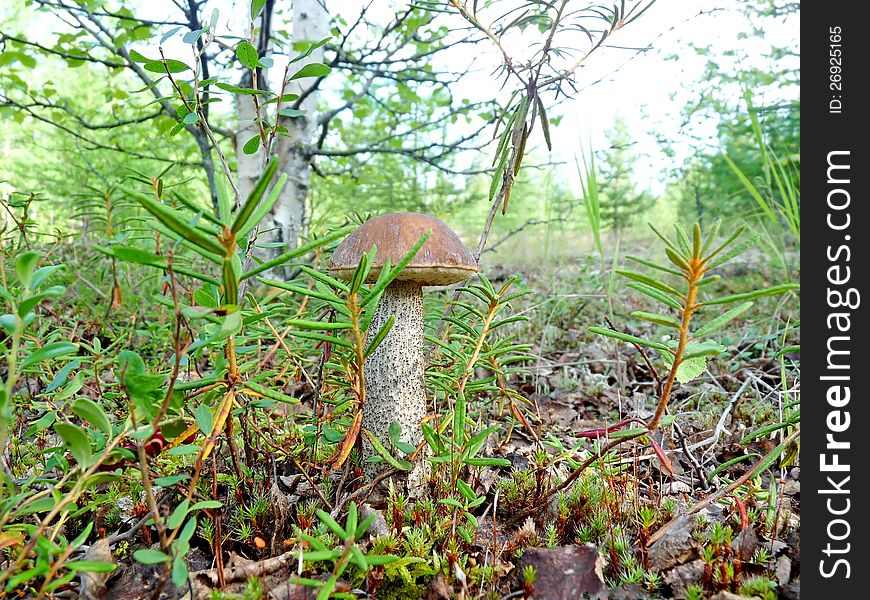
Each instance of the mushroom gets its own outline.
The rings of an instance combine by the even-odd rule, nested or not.
[[[390,213],[370,219],[349,235],[335,250],[327,268],[332,275],[347,280],[351,278],[362,255],[376,245],[377,249],[367,281],[375,281],[388,258],[393,266],[406,255],[428,230],[432,234],[409,263],[383,292],[368,329],[369,341],[394,314],[395,319],[393,326],[375,351],[367,357],[364,367],[366,398],[363,408],[363,426],[388,447],[389,427],[394,420],[401,426],[400,441],[415,446],[422,440],[420,423],[426,412],[426,399],[424,383],[424,337],[423,286],[448,285],[468,278],[478,270],[477,263],[469,250],[452,230],[439,219],[420,213]],[[418,495],[422,492],[428,469],[427,461],[419,461],[408,476],[407,487],[410,495]],[[383,467],[364,461],[366,478],[371,480]],[[367,440],[363,439],[363,460],[378,454]]]

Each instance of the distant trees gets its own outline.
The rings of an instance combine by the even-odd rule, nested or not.
[[[655,199],[648,190],[640,189],[635,179],[635,168],[638,158],[632,150],[632,136],[624,119],[617,117],[613,127],[605,133],[609,147],[600,152],[597,163],[599,167],[599,208],[602,227],[614,231],[618,234],[635,223],[637,219],[653,206]]]
[[[717,135],[712,145],[699,137],[694,139],[690,157],[676,165],[671,172],[681,214],[686,220],[704,222],[719,218],[749,218],[758,213],[758,207],[725,158],[729,157],[752,182],[766,180],[766,169],[756,132],[753,131],[750,112],[755,112],[763,134],[763,143],[776,151],[778,160],[799,171],[800,155],[799,46],[790,44],[776,46],[765,32],[799,13],[799,3],[787,0],[752,0],[734,8],[743,12],[748,32],[736,37],[734,48],[715,49],[707,44],[692,49],[707,59],[706,69],[697,87],[697,95],[683,109],[684,130],[691,133],[692,125],[703,121],[716,123]],[[755,48],[767,46],[765,50],[749,52],[744,37],[754,38]],[[663,140],[663,147],[668,148],[674,140]]]

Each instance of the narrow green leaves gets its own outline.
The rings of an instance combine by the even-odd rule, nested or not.
[[[363,429],[362,431],[373,448],[381,458],[391,466],[402,471],[409,471],[412,467],[411,463],[405,460],[395,459],[377,438],[376,436],[366,429]]]
[[[634,317],[654,323],[677,329],[680,327],[680,322],[674,318],[669,316],[641,311],[634,311],[630,314]]]
[[[718,305],[753,299],[761,297],[780,294],[801,288],[798,284],[790,283],[777,285],[762,289],[739,294],[731,295],[702,302],[704,306],[711,305]]]
[[[360,302],[360,306],[364,308],[366,305],[379,296],[382,291],[394,280],[413,258],[429,238],[431,234],[431,229],[422,235],[416,244],[409,251],[396,265],[389,273],[386,277],[382,277],[371,289],[368,295]]]
[[[647,285],[663,292],[682,298],[683,294],[671,286],[640,272],[622,269],[617,269],[615,272],[620,275]]]
[[[753,302],[745,302],[733,308],[713,319],[698,329],[693,334],[694,337],[702,337],[720,328],[732,320],[740,315],[753,306]]]
[[[395,315],[391,314],[385,323],[370,341],[365,349],[364,356],[367,357],[377,349],[377,348],[383,341],[393,326],[395,321]]]
[[[591,333],[602,335],[630,343],[637,344],[641,346],[652,348],[667,353],[673,353],[665,344],[641,338],[613,330],[599,327],[588,327],[587,330]]]
[[[177,235],[184,239],[209,252],[219,255],[223,255],[224,249],[216,240],[190,224],[180,213],[164,205],[141,193],[131,190],[125,190],[131,195],[147,210],[153,215],[165,226]]]
[[[242,206],[237,213],[231,226],[231,231],[238,235],[248,224],[266,190],[271,182],[278,168],[278,159],[272,159],[268,164]],[[252,225],[246,229],[248,231],[254,227]]]

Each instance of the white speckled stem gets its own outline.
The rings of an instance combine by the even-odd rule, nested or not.
[[[384,292],[368,329],[369,342],[391,315],[395,315],[395,321],[390,331],[378,347],[366,360],[364,368],[366,399],[363,411],[363,426],[378,438],[387,449],[391,446],[388,433],[390,424],[396,420],[401,426],[401,441],[416,446],[422,439],[420,422],[426,413],[426,400],[424,384],[424,337],[422,288],[419,283],[394,281]],[[416,497],[421,496],[428,467],[423,453],[408,477],[408,493]],[[370,479],[388,467],[381,463],[364,463],[366,478]],[[378,454],[365,438],[363,444],[363,459]]]

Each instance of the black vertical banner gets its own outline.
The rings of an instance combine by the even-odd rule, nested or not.
[[[870,451],[867,412],[867,347],[863,333],[869,307],[870,221],[866,210],[870,164],[868,159],[870,94],[867,79],[867,28],[847,10],[845,3],[816,2],[803,4],[801,39],[802,150],[801,154],[802,204],[806,236],[802,240],[802,315],[801,550],[801,589],[804,599],[866,597],[870,572],[864,557],[868,531]]]

